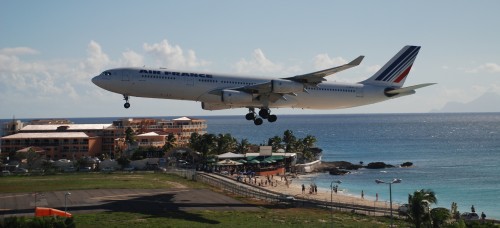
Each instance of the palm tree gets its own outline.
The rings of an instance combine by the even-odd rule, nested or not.
[[[308,149],[313,147],[317,141],[317,140],[314,136],[310,135],[308,135],[303,139],[302,140],[304,147]]]
[[[131,144],[135,142],[134,131],[131,127],[128,127],[125,132],[125,141],[129,144]]]
[[[176,146],[176,142],[177,140],[173,133],[170,133],[165,139],[165,143],[163,147],[163,151],[166,153]]]
[[[287,130],[284,132],[283,141],[285,144],[285,151],[288,152],[293,152],[295,148],[294,147],[294,143],[295,145],[296,138],[291,130]]]
[[[216,138],[216,146],[215,153],[220,154],[224,153],[229,152],[235,149],[237,142],[235,138],[233,138],[230,134],[226,133],[227,134],[218,134],[218,136]]]
[[[429,208],[431,204],[437,203],[437,199],[435,194],[433,190],[427,189],[428,190],[422,189],[420,190],[408,195],[410,196],[408,198],[409,209],[408,213],[410,221],[414,224],[416,228],[420,228],[421,224],[430,224],[431,220]]]
[[[235,152],[238,153],[243,154],[247,152],[248,152],[250,145],[251,145],[247,139],[243,139],[238,143],[237,144]]]
[[[435,208],[430,211],[430,213],[432,220],[433,227],[438,228],[443,226],[446,222],[447,221],[452,218],[450,211],[446,208],[438,207],[440,208]]]
[[[189,146],[193,150],[201,153],[203,159],[206,160],[209,155],[213,153],[217,145],[216,144],[216,136],[213,134],[206,134],[200,135],[197,133],[193,133],[191,136]]]
[[[279,150],[277,149],[282,149],[283,147],[282,142],[282,138],[278,136],[274,136],[273,138],[269,138],[268,140],[268,144],[266,145],[271,146],[272,146],[272,150],[275,151]]]

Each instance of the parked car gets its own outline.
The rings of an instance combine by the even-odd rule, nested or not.
[[[28,173],[28,170],[24,168],[18,168],[12,172],[15,172],[13,173],[21,174]]]
[[[114,168],[112,167],[105,167],[100,170],[103,172],[113,172],[114,170]]]
[[[66,169],[65,167],[63,171],[66,172],[75,172],[76,170],[76,168],[74,167],[66,167]]]
[[[477,220],[479,219],[479,215],[477,213],[471,212],[473,213],[466,212],[462,214],[461,217],[462,219],[467,220]]]
[[[90,167],[83,167],[78,170],[81,172],[91,172],[92,170],[92,168]]]
[[[7,176],[11,175],[10,171],[6,170],[3,170],[2,172],[2,176]]]
[[[399,216],[400,215],[404,215],[404,216],[408,215],[409,204],[408,206],[408,204],[405,204],[401,205],[398,209]]]
[[[122,169],[125,171],[129,171],[130,172],[135,170],[135,167],[131,166],[129,166]]]

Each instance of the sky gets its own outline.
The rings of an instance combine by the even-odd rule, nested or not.
[[[161,67],[188,70],[255,75],[271,78],[299,75],[344,64],[361,55],[366,55],[361,65],[328,77],[327,81],[358,82],[369,77],[375,72],[405,45],[423,46],[404,85],[412,85],[431,82],[439,84],[420,89],[413,95],[367,106],[328,111],[285,109],[271,110],[276,114],[399,113],[425,113],[442,109],[446,104],[471,102],[485,94],[500,94],[500,1],[340,1],[162,1],[52,1],[20,1],[2,0],[0,10],[0,119],[24,118],[179,116],[244,115],[248,111],[244,109],[217,111],[202,110],[199,102],[131,97],[131,109],[123,109],[123,96],[103,90],[91,83],[91,78],[110,68],[136,66]],[[485,103],[491,108],[498,105]]]

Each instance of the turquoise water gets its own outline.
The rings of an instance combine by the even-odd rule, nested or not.
[[[450,208],[452,202],[457,202],[460,212],[470,211],[472,204],[478,213],[484,211],[489,218],[500,219],[500,136],[500,113],[488,113],[486,114],[388,114],[279,116],[279,120],[274,124],[266,123],[258,128],[240,117],[208,117],[209,133],[230,132],[234,137],[248,139],[253,143],[265,143],[270,136],[281,135],[287,129],[292,130],[297,137],[304,137],[309,134],[316,136],[318,140],[317,145],[323,149],[323,161],[348,161],[353,163],[381,161],[395,165],[408,161],[414,162],[414,167],[377,170],[362,169],[341,177],[321,174],[306,180],[314,182],[320,187],[328,189],[332,180],[342,179],[341,187],[348,193],[359,197],[363,189],[366,198],[374,199],[377,192],[380,200],[389,200],[389,190],[387,185],[377,185],[374,179],[390,180],[400,177],[403,181],[399,184],[393,184],[393,201],[401,203],[407,202],[408,194],[420,189],[431,189],[437,193],[438,202],[436,206]]]
[[[343,182],[339,187],[349,194],[359,197],[364,190],[365,198],[374,199],[377,192],[380,200],[389,200],[389,190],[387,185],[377,185],[374,179],[390,180],[397,178],[403,179],[401,183],[392,185],[393,201],[405,204],[408,194],[420,189],[431,189],[437,193],[438,202],[436,206],[450,208],[451,202],[457,202],[460,212],[468,212],[473,204],[477,212],[485,212],[489,218],[500,219],[500,136],[500,113],[486,113],[484,114],[377,114],[355,115],[280,115],[277,122],[254,126],[252,122],[246,121],[243,115],[235,116],[199,117],[208,120],[208,133],[229,133],[238,139],[247,138],[251,143],[258,144],[267,143],[267,139],[276,135],[282,136],[283,132],[288,129],[292,130],[296,136],[302,138],[309,134],[318,138],[317,146],[323,149],[323,161],[348,161],[356,164],[362,161],[366,163],[380,161],[395,165],[408,161],[415,163],[413,168],[396,168],[380,170],[372,170],[362,169],[345,176],[331,176],[327,174],[321,174],[301,180],[307,182],[315,182],[320,188],[329,189],[331,181],[339,179]],[[73,118],[74,123],[110,123],[118,118]]]

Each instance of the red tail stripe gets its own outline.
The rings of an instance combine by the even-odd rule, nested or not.
[[[411,69],[412,65],[410,65],[401,75],[396,78],[397,79],[393,81],[396,83],[398,83],[406,77],[409,73]]]

